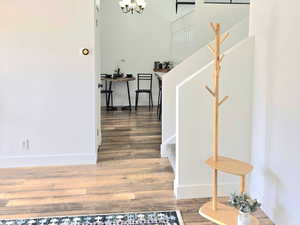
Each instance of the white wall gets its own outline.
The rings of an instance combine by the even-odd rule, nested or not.
[[[213,39],[213,34],[210,30],[209,22],[215,22],[221,22],[223,31],[227,30],[235,24],[236,24],[245,18],[249,16],[249,5],[241,5],[235,4],[231,5],[225,4],[205,4],[200,0],[197,2],[197,6],[195,10],[176,20],[172,22],[171,30],[172,34],[171,46],[172,54],[172,59],[175,63],[179,63],[194,53],[206,44]]]
[[[95,99],[96,93],[94,49],[94,2],[78,0],[53,0],[49,1],[31,0],[2,0],[0,4],[0,16],[5,19],[0,20],[1,33],[0,40],[0,153],[0,167],[50,165],[60,165],[91,163],[96,163],[96,118]],[[88,56],[79,55],[79,49],[85,47],[90,48],[93,52]],[[29,148],[23,148],[22,143],[26,138],[30,141]]]
[[[299,204],[300,198],[298,193],[300,188],[299,177],[300,166],[299,161],[300,156],[299,149],[300,141],[299,137],[300,125],[300,91],[299,87],[300,77],[299,65],[300,33],[298,28],[300,16],[299,12],[300,2],[298,1],[283,2],[278,0],[254,0],[251,9],[251,31],[255,36],[256,40],[255,47],[255,75],[254,98],[253,142],[252,157],[252,161],[255,168],[251,178],[251,194],[255,197],[262,201],[264,211],[269,215],[275,224],[294,225],[298,225],[300,220],[299,209]]]
[[[213,40],[213,32],[208,23],[212,21],[218,21],[221,23],[223,32],[227,31],[231,28],[229,31],[231,34],[230,38],[224,43],[223,50],[229,49],[232,46],[248,36],[248,10],[249,6],[229,6],[211,5],[207,8],[202,5],[203,9],[199,6],[196,11],[177,21],[173,25],[173,30],[178,30],[177,35],[181,34],[183,38],[172,43],[176,47],[171,48],[178,53],[176,57],[177,59],[185,57],[189,54],[192,54],[178,65],[164,77],[163,88],[162,133],[162,140],[164,145],[175,133],[176,96],[176,86],[180,83],[212,60],[211,54],[206,45]],[[195,35],[190,38],[186,38],[189,36],[184,32],[190,29],[191,29]],[[203,38],[197,37],[202,35],[206,38]],[[196,48],[200,45],[203,48]],[[209,10],[207,13],[204,9]],[[189,28],[187,30],[183,27]],[[198,27],[201,27],[200,31]],[[197,51],[193,54],[191,53]]]
[[[176,97],[176,162],[175,185],[175,193],[177,198],[186,198],[207,197],[211,196],[211,169],[204,163],[212,154],[212,98],[205,88],[205,84],[212,88],[212,75],[214,66],[213,61],[209,64],[177,86]],[[248,38],[235,46],[231,49],[225,52],[225,57],[223,61],[222,66],[220,85],[220,93],[222,97],[229,96],[229,99],[220,107],[220,138],[219,155],[229,157],[247,162],[250,162],[251,140],[251,120],[252,112],[251,108],[252,98],[253,51],[254,39]],[[220,173],[219,179],[219,195],[223,196],[239,190],[239,178],[228,174]]]
[[[157,8],[158,1],[147,1],[147,7],[143,14],[126,14],[122,13],[117,1],[103,0],[103,12],[101,16],[101,27],[102,69],[102,73],[112,74],[119,63],[122,72],[135,74],[144,72],[153,73],[154,61],[170,61],[170,26],[171,12],[175,12],[175,8]],[[113,85],[114,95],[114,105],[128,105],[127,91],[125,83]],[[158,80],[154,77],[153,81],[154,88],[153,92],[154,98],[154,103],[157,104],[158,87]],[[134,103],[136,86],[135,82],[130,82],[132,99],[132,103]],[[140,100],[139,104],[148,104],[148,95],[144,95]],[[120,62],[122,58],[126,62]],[[103,99],[103,104],[106,104]]]

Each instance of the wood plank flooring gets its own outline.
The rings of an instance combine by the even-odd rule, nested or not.
[[[100,163],[104,161],[126,159],[144,159],[153,158],[157,159],[160,158],[161,130],[161,125],[156,115],[156,110],[149,112],[148,107],[139,107],[137,114],[135,111],[131,112],[113,111],[104,111],[102,114],[102,131],[103,139],[102,150],[99,155]]]
[[[103,145],[99,155],[99,161],[97,165],[83,166],[30,168],[16,169],[0,169],[0,218],[18,218],[44,216],[54,216],[111,213],[123,212],[179,209],[182,213],[185,225],[213,225],[198,214],[198,209],[207,199],[174,200],[173,191],[173,185],[174,175],[167,159],[161,159],[159,150],[161,141],[161,134],[160,123],[157,119],[155,111],[149,113],[148,108],[141,108],[136,112],[109,112],[103,111],[102,117],[103,133]],[[259,219],[262,225],[268,225],[272,224],[260,210],[256,215]]]

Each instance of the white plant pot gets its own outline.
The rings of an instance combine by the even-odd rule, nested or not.
[[[245,213],[240,211],[239,213],[240,213],[238,217],[238,225],[251,225],[251,217],[250,213]]]

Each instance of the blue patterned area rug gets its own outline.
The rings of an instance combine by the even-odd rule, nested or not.
[[[181,211],[162,211],[160,212],[149,212],[133,213],[111,214],[88,215],[76,216],[51,217],[35,218],[26,219],[8,220],[0,220],[0,225],[184,225],[180,212]]]

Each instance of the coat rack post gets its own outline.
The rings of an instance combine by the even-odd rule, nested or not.
[[[221,44],[229,37],[228,33],[221,37],[221,28],[220,24],[210,23],[211,26],[215,34],[215,41],[214,46],[209,44],[208,47],[214,57],[213,87],[204,86],[213,98],[213,110],[212,145],[212,155],[205,163],[212,168],[212,201],[207,202],[199,209],[199,213],[204,217],[215,223],[222,225],[233,225],[237,224],[237,220],[239,213],[237,210],[218,201],[218,170],[233,175],[240,176],[240,191],[245,192],[245,177],[253,168],[250,164],[231,158],[225,157],[219,155],[219,122],[220,107],[229,97],[220,98],[220,78],[221,64],[224,58],[224,54],[221,54]],[[253,216],[251,216],[251,225],[259,225],[258,220]]]
[[[241,176],[240,181],[240,193],[244,193],[245,191],[245,176],[243,176],[245,175]]]
[[[213,90],[214,94],[213,103],[213,155],[214,161],[218,161],[218,153],[219,131],[219,85],[220,63],[220,44],[221,40],[220,35],[220,24],[212,25],[213,28],[214,26],[215,36],[215,69],[213,79]],[[218,183],[218,173],[217,169],[213,169],[212,177],[213,183],[212,188],[212,192],[213,210],[217,210],[217,205]]]

